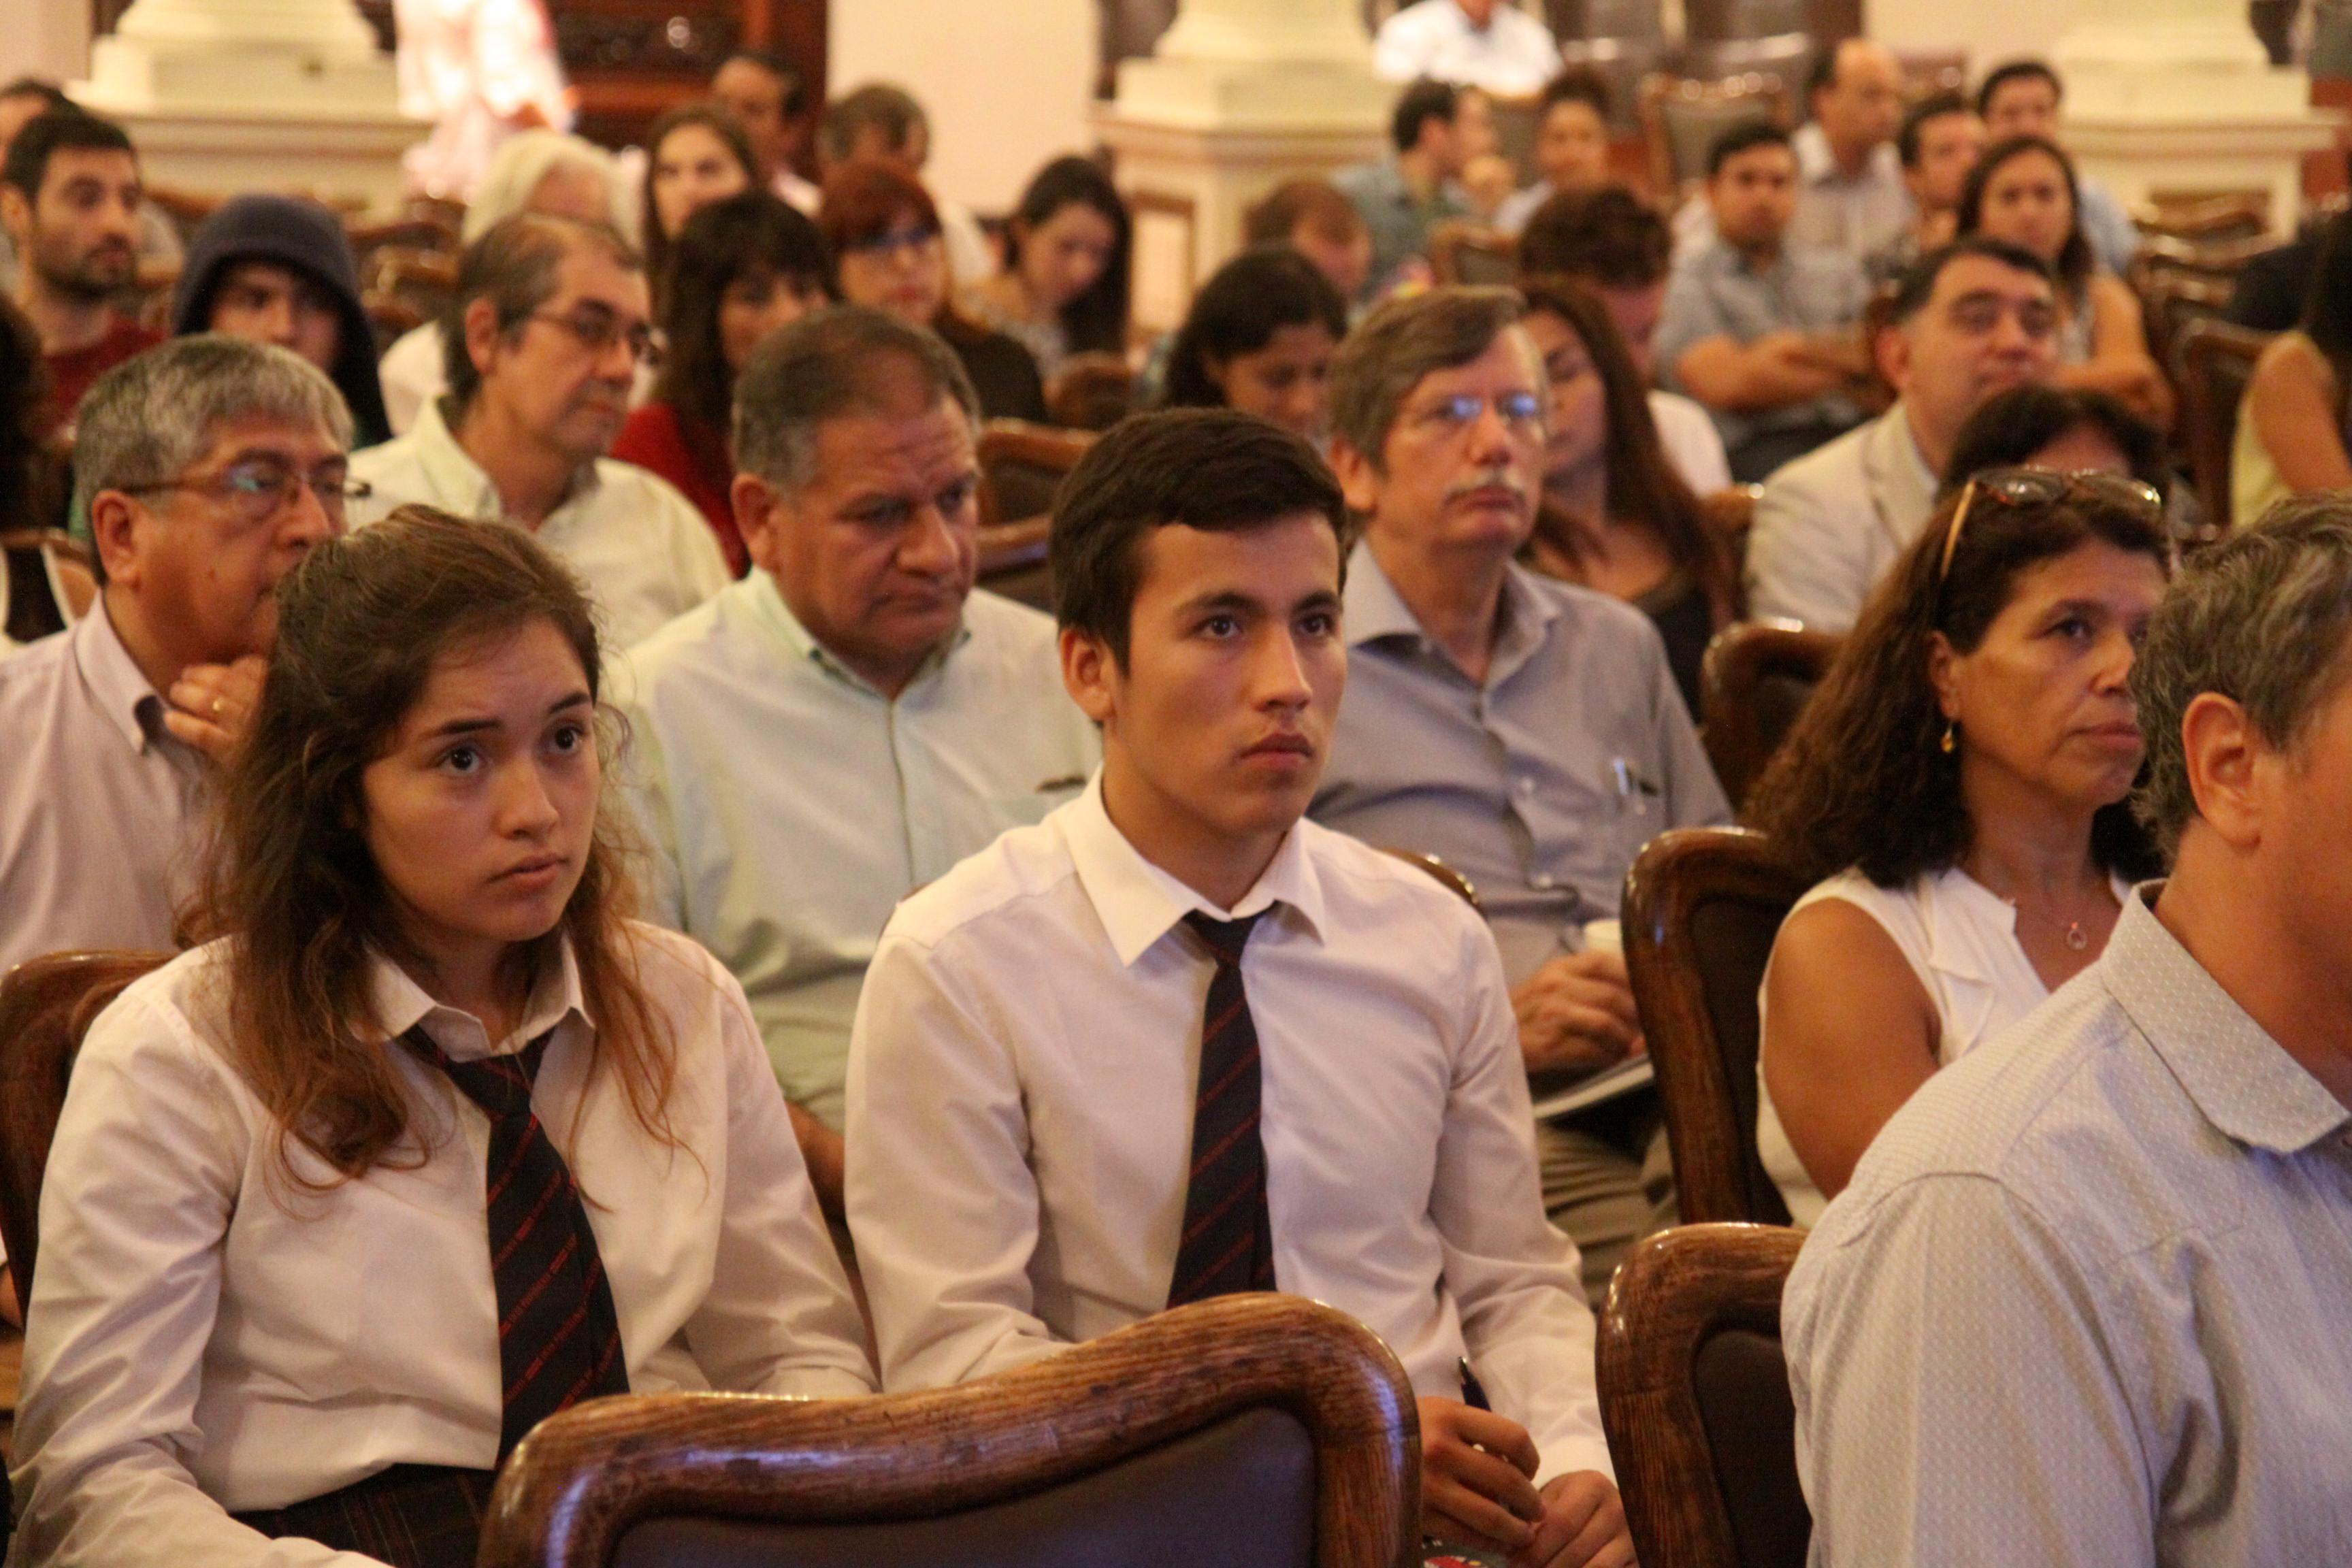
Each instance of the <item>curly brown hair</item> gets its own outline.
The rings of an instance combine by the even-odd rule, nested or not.
[[[1958,864],[1973,841],[1974,828],[1960,783],[1959,756],[1940,747],[1947,725],[1929,676],[1932,638],[1939,631],[1958,654],[1975,651],[2027,569],[2096,540],[2155,560],[2169,573],[2171,553],[2161,519],[2074,485],[2055,502],[2017,502],[1979,488],[1947,572],[1942,562],[1960,496],[1948,498],[1875,591],[1819,688],[1748,800],[1743,818],[1776,840],[1792,863],[1817,880],[1856,868],[1880,886],[1893,887]],[[2137,879],[2159,873],[2161,857],[2126,801],[2117,801],[2095,814],[2092,850],[2103,868]]]

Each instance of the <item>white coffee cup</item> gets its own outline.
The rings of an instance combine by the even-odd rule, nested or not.
[[[1587,921],[1581,929],[1586,951],[1622,955],[1623,950],[1622,922],[1616,919],[1603,919]]]

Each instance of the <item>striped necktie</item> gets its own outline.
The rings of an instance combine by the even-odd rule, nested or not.
[[[529,1431],[545,1417],[584,1399],[629,1391],[613,1297],[577,1184],[530,1106],[533,1083],[553,1030],[541,1034],[519,1053],[463,1063],[451,1060],[419,1026],[401,1037],[413,1051],[438,1068],[488,1118],[490,1132],[486,1170],[487,1232],[497,1301],[502,1381],[501,1463]]]
[[[1216,963],[1206,1000],[1183,1227],[1168,1300],[1171,1307],[1228,1293],[1276,1289],[1261,1125],[1261,1075],[1259,1046],[1240,970],[1244,947],[1261,914],[1221,922],[1194,910],[1184,921],[1205,943]]]

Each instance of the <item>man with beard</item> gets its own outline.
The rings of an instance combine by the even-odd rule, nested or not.
[[[139,165],[129,139],[118,126],[70,108],[37,115],[16,133],[0,167],[0,216],[21,263],[14,297],[38,333],[52,391],[37,422],[44,437],[69,423],[82,395],[103,372],[161,341],[160,335],[112,309],[110,300],[135,278],[142,191]]]
[[[463,515],[509,522],[531,531],[583,578],[598,605],[608,647],[625,648],[717,593],[731,577],[701,513],[668,484],[643,469],[605,457],[622,426],[636,366],[652,352],[647,287],[641,265],[625,240],[606,226],[525,213],[498,223],[467,248],[444,331],[449,395],[425,405],[408,434],[357,456],[352,472],[375,492],[353,507],[355,527],[376,521],[405,502],[422,502]]]

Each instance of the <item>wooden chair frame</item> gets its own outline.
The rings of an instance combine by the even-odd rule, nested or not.
[[[1316,1452],[1315,1553],[1318,1568],[1405,1568],[1419,1562],[1420,1456],[1416,1397],[1395,1357],[1376,1335],[1339,1311],[1297,1297],[1263,1293],[1223,1297],[1171,1310],[1008,1373],[950,1388],[853,1401],[803,1402],[711,1394],[630,1395],[593,1401],[548,1419],[518,1447],[499,1478],[477,1557],[481,1568],[606,1568],[626,1531],[647,1520],[681,1515],[818,1525],[933,1519],[1077,1480],[1255,1408],[1281,1408],[1305,1426]]]
[[[975,455],[982,476],[980,500],[982,525],[991,526],[1023,521],[1002,515],[989,474],[993,464],[1023,465],[1067,476],[1097,438],[1097,433],[1047,426],[1017,419],[999,418],[984,421],[978,437]]]
[[[1762,680],[1773,674],[1808,675],[1818,680],[1826,670],[1843,639],[1833,634],[1802,628],[1790,623],[1743,622],[1726,628],[1711,641],[1702,661],[1700,707],[1703,742],[1730,803],[1738,807],[1768,763],[1774,745],[1762,733],[1754,697]]]
[[[1517,242],[1512,237],[1475,222],[1451,218],[1436,225],[1432,231],[1428,247],[1433,278],[1439,286],[1452,286],[1482,279],[1465,276],[1474,257],[1493,262],[1502,278],[1517,277]]]
[[[1645,845],[1628,874],[1622,903],[1622,931],[1628,973],[1653,1062],[1676,1177],[1680,1212],[1685,1222],[1785,1222],[1788,1217],[1758,1162],[1753,1120],[1743,1114],[1730,1079],[1733,1071],[1706,1002],[1693,925],[1695,913],[1717,900],[1791,906],[1810,884],[1759,834],[1737,827],[1669,830]]]
[[[1777,123],[1786,127],[1791,120],[1792,100],[1789,89],[1778,75],[1763,72],[1746,72],[1727,78],[1704,79],[1658,73],[1643,78],[1637,90],[1638,119],[1649,157],[1653,187],[1661,202],[1675,203],[1694,181],[1679,177],[1675,168],[1673,139],[1668,127],[1668,104],[1711,108],[1756,99],[1756,107]]]
[[[2240,520],[2234,519],[2231,473],[2237,409],[2219,409],[2210,374],[2215,363],[2227,357],[2242,361],[2249,371],[2275,334],[2247,329],[2216,318],[2186,322],[2173,345],[2173,373],[2181,395],[2180,424],[2193,482],[2205,512],[2206,533],[2200,543],[2223,538]]]
[[[1779,1337],[1782,1292],[1804,1233],[1777,1226],[1707,1223],[1675,1228],[1639,1243],[1612,1281],[1598,1326],[1597,1374],[1603,1419],[1639,1560],[1677,1568],[1738,1568],[1741,1560],[1692,1376],[1700,1348],[1719,1331],[1738,1328]]]
[[[4,1236],[20,1300],[29,1300],[38,1247],[38,1206],[41,1185],[75,1055],[89,1025],[131,983],[169,960],[170,954],[121,952],[62,952],[26,961],[0,978],[0,1236]]]

